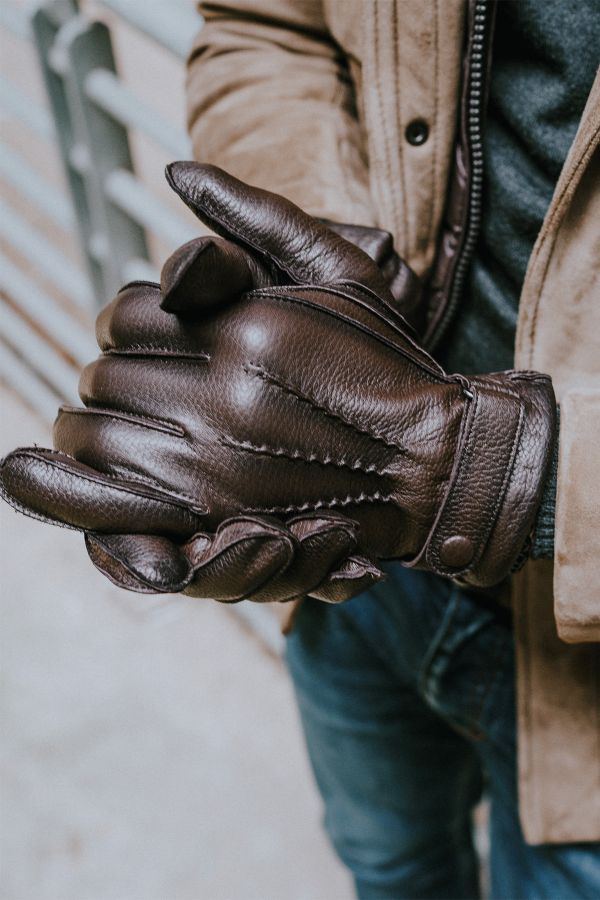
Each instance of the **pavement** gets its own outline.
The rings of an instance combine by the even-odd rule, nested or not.
[[[290,685],[281,661],[268,654],[231,611],[215,603],[176,597],[155,599],[124,592],[109,584],[88,562],[80,534],[35,522],[0,504],[2,687],[0,697],[2,768],[0,778],[1,900],[350,900],[350,880],[333,854],[320,827],[321,806],[309,772]],[[0,452],[34,442],[49,445],[49,430],[9,392],[1,390]]]

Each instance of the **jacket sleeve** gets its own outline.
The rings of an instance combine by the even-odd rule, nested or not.
[[[249,183],[283,194],[314,215],[365,225],[375,224],[369,193],[367,164],[347,60],[327,29],[321,0],[224,0],[198,4],[205,21],[189,58],[187,83],[188,123],[196,160],[216,164]]]
[[[600,384],[591,382],[585,387],[570,390],[563,396],[561,404],[561,431],[559,447],[559,483],[565,487],[558,492],[556,503],[554,593],[556,621],[560,637],[567,642],[600,642],[600,588],[598,574],[598,561],[600,557],[600,488],[598,448],[600,444]]]
[[[571,643],[600,642],[600,479],[598,475],[600,430],[600,269],[600,87],[600,71],[592,88],[574,140],[558,180],[555,191],[530,258],[521,297],[516,342],[516,366],[551,373],[560,410],[560,425],[554,539],[554,612],[556,628],[562,640]],[[565,652],[565,667],[576,656]],[[530,597],[527,614],[535,621]],[[576,664],[564,683],[575,677]]]

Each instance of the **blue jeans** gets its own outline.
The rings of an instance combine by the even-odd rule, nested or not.
[[[475,898],[480,895],[477,854],[473,844],[472,811],[485,789],[490,801],[490,896],[504,900],[570,900],[600,897],[600,844],[526,846],[519,824],[516,779],[513,643],[509,618],[448,581],[390,564],[388,581],[338,607],[305,600],[287,642],[287,661],[294,683],[312,765],[325,806],[325,826],[338,854],[351,871],[361,900],[392,898]]]

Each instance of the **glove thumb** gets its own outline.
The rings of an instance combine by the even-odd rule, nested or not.
[[[258,257],[266,268],[284,273],[288,277],[274,281],[326,284],[346,280],[355,281],[374,291],[388,301],[392,300],[388,287],[376,264],[367,254],[284,197],[246,184],[215,166],[183,161],[171,163],[166,169],[166,178],[172,188],[201,221],[217,234],[229,240]]]

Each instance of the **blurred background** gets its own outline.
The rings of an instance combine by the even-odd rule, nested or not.
[[[308,769],[290,687],[280,657],[282,641],[277,623],[266,608],[243,603],[231,608],[180,598],[148,598],[114,589],[88,562],[80,535],[30,521],[1,503],[1,662],[0,895],[5,900],[342,900],[352,895],[347,876],[333,857],[319,826],[320,806]],[[174,247],[199,233],[198,223],[167,188],[162,172],[167,161],[191,156],[184,120],[185,57],[202,22],[192,2],[179,0],[46,0],[36,3],[0,0],[0,349],[1,455],[18,445],[49,444],[52,420],[61,401],[77,402],[78,370],[97,355],[92,326],[97,312],[122,283],[135,278],[156,279],[162,260]]]

